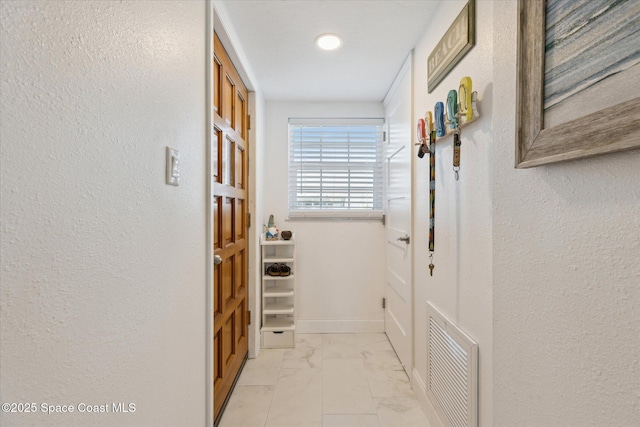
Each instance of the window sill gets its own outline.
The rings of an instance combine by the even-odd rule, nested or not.
[[[301,212],[289,213],[289,216],[284,220],[289,221],[383,221],[383,211],[354,212],[346,213],[343,211],[324,211],[322,212]]]

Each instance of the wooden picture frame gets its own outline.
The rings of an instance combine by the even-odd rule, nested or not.
[[[469,0],[428,57],[427,66],[427,77],[428,93],[431,93],[437,86],[467,53],[475,44],[475,0]]]
[[[544,120],[545,39],[546,35],[546,0],[518,0],[518,36],[516,118],[516,168],[527,168],[555,162],[586,157],[640,147],[640,97],[603,109],[552,127],[545,127]]]

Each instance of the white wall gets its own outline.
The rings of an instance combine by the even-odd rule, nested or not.
[[[288,118],[293,117],[384,117],[382,103],[313,103],[266,101],[267,135],[264,163],[264,217],[262,221],[266,224],[269,214],[274,214],[277,226],[282,230],[288,229],[297,233],[297,260],[296,271],[298,332],[336,332],[383,331],[384,313],[380,303],[384,293],[385,270],[384,229],[380,221],[323,221],[297,220],[287,221],[288,131]]]
[[[495,98],[493,121],[493,166],[490,171],[493,184],[493,252],[494,426],[637,426],[640,416],[640,265],[637,260],[640,253],[640,150],[631,151],[522,170],[514,170],[516,31],[516,1],[495,2],[494,70]]]
[[[440,138],[436,144],[436,177],[434,273],[432,278],[427,267],[429,263],[428,241],[429,229],[429,156],[417,159],[417,146],[414,151],[414,229],[413,233],[414,251],[414,389],[425,404],[426,396],[423,386],[426,382],[426,301],[430,302],[475,340],[479,346],[479,417],[481,426],[492,426],[492,304],[491,179],[493,142],[491,137],[493,74],[492,62],[493,46],[493,2],[476,2],[476,45],[431,93],[427,92],[427,58],[467,1],[456,1],[440,5],[415,48],[414,77],[414,122],[428,111],[434,111],[435,102],[441,101],[445,103],[449,89],[458,89],[461,77],[470,76],[473,82],[473,90],[478,92],[480,119],[464,128],[462,134],[460,179],[456,182],[452,168],[452,136]],[[426,405],[427,412],[433,420],[432,410]]]
[[[1,204],[0,377],[2,402],[32,402],[58,405],[136,403],[135,414],[0,414],[1,425],[125,425],[150,426],[203,425],[205,421],[205,237],[205,5],[203,1],[165,2],[147,1],[99,2],[2,1],[1,8]],[[165,145],[181,150],[181,186],[165,185]]]

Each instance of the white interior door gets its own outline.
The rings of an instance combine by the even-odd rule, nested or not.
[[[412,367],[412,283],[411,277],[412,255],[410,238],[411,230],[411,192],[412,188],[411,179],[412,128],[411,123],[412,95],[411,56],[408,57],[384,102],[387,128],[387,137],[385,143],[385,182],[386,220],[385,224],[387,265],[386,288],[385,331],[409,377]]]

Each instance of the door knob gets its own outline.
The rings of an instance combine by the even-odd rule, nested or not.
[[[410,236],[407,234],[405,234],[405,236],[397,238],[397,241],[402,241],[409,245],[410,241]]]
[[[219,255],[215,255],[214,258],[214,265],[218,265],[222,263],[222,259]]]

